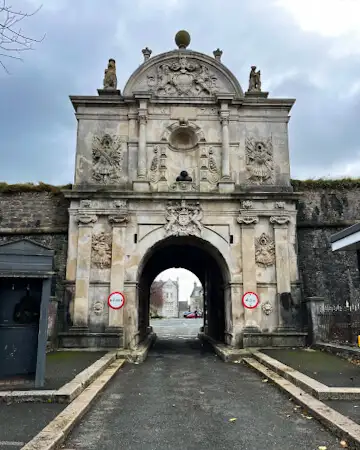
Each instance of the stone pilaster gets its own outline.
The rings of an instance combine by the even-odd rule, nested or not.
[[[109,221],[112,226],[112,254],[111,267],[110,290],[111,292],[118,291],[122,292],[124,288],[125,260],[125,249],[126,227],[128,220],[126,213],[109,216]],[[109,316],[108,329],[112,331],[123,327],[124,306],[122,309],[118,310],[109,309]]]
[[[77,216],[78,226],[77,260],[74,307],[73,326],[79,328],[87,328],[88,324],[88,302],[89,286],[91,262],[92,236],[93,226],[97,219],[96,215],[90,214],[82,214]]]
[[[237,218],[237,222],[241,225],[241,243],[242,261],[243,283],[243,293],[250,291],[251,292],[257,292],[256,270],[255,251],[255,226],[259,221],[258,217],[254,215],[241,215]],[[260,306],[252,310],[245,308],[244,314],[245,318],[245,331],[260,331],[261,311]]]
[[[138,343],[139,339],[138,318],[138,308],[137,304],[138,290],[138,283],[134,282],[124,282],[124,291],[126,299],[126,306],[124,306],[124,344],[125,348],[134,349]]]
[[[270,224],[272,224],[274,228],[275,254],[276,276],[278,299],[278,307],[279,327],[281,328],[284,324],[281,309],[280,298],[280,294],[285,293],[291,293],[291,286],[289,249],[288,226],[290,220],[290,216],[280,215],[270,217]]]
[[[147,99],[141,99],[138,114],[139,131],[138,142],[138,152],[137,179],[133,185],[135,191],[142,192],[150,190],[150,185],[147,179]]]
[[[221,171],[221,179],[219,183],[219,191],[224,193],[228,192],[232,192],[235,188],[235,183],[231,180],[230,167],[230,148],[229,125],[229,119],[230,113],[227,102],[223,102],[221,105],[220,118],[222,133],[222,148]]]
[[[221,111],[220,115],[220,119],[222,128],[222,179],[230,179],[230,151],[229,128],[229,111]]]

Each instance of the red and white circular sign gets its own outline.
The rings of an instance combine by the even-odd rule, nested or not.
[[[249,309],[253,309],[257,307],[259,304],[259,296],[254,292],[245,292],[242,298],[242,302],[244,307]]]
[[[108,298],[108,306],[113,309],[118,310],[122,308],[124,306],[125,302],[125,297],[123,293],[115,291],[110,294]]]

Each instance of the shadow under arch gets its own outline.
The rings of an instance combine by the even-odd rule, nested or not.
[[[138,314],[139,336],[140,340],[144,339],[148,331],[149,321],[150,287],[157,275],[168,268],[181,268],[189,270],[197,276],[202,284],[204,292],[204,332],[212,338],[218,341],[225,342],[226,338],[225,334],[231,332],[226,325],[231,323],[231,301],[228,297],[230,291],[227,287],[230,280],[230,274],[228,266],[222,254],[209,242],[194,236],[184,236],[180,237],[168,237],[158,242],[148,249],[139,265],[137,274],[138,286]]]

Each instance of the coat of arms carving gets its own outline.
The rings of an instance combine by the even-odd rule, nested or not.
[[[121,147],[122,145],[122,140],[119,136],[106,134],[101,137],[94,136],[93,141],[92,153],[93,161],[93,179],[100,184],[111,184],[119,181],[120,176],[122,169],[123,156]]]
[[[216,84],[217,80],[216,76],[212,73],[207,65],[195,62],[191,62],[186,56],[180,56],[179,58],[162,64],[158,66],[156,72],[148,75],[147,79],[149,88],[158,96],[192,96],[201,97],[213,95],[217,90]]]
[[[272,266],[275,262],[275,244],[273,240],[270,236],[263,232],[260,237],[256,239],[255,244],[255,260],[258,265],[262,267],[267,267]]]
[[[194,235],[200,237],[203,226],[202,226],[201,222],[203,215],[202,209],[199,203],[187,203],[184,199],[180,202],[175,203],[169,202],[166,209],[166,218],[167,222],[164,227],[167,235],[180,236]]]
[[[111,264],[112,242],[111,234],[109,233],[101,232],[92,236],[92,256],[91,258],[92,262],[92,266],[97,267],[103,269],[110,268]]]
[[[274,170],[273,163],[273,147],[271,138],[259,140],[254,138],[246,138],[246,163],[248,174],[248,179],[250,183],[255,184],[272,183]]]

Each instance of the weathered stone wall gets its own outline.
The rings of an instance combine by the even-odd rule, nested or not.
[[[338,252],[334,253],[331,251],[330,236],[335,233],[359,221],[360,217],[360,185],[354,182],[344,186],[339,182],[334,181],[333,186],[321,187],[321,183],[309,185],[305,182],[297,184],[295,189],[304,193],[298,204],[298,258],[300,274],[304,296],[322,296],[332,304],[343,304],[347,301],[354,302],[360,302],[360,278],[358,273],[356,252]]]
[[[63,196],[58,189],[50,187],[46,190],[39,190],[38,192],[33,188],[29,188],[9,186],[6,190],[0,193],[0,243],[3,243],[20,239],[27,238],[39,243],[55,251],[54,262],[54,268],[55,274],[52,289],[52,295],[56,297],[59,302],[62,302],[63,298],[67,253],[67,245],[68,211],[69,203]]]

